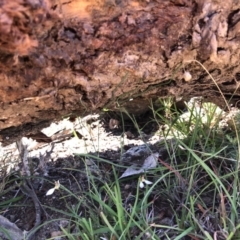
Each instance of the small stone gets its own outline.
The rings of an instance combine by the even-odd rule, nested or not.
[[[187,82],[192,80],[192,76],[189,71],[185,71],[183,77],[186,82],[187,80]]]

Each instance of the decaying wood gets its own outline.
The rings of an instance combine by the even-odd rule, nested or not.
[[[238,88],[240,79],[239,54],[240,22],[240,4],[234,0],[174,0],[170,1],[160,0],[48,0],[1,0],[0,11],[0,29],[1,33],[0,42],[0,56],[1,60],[0,69],[0,133],[2,141],[7,143],[12,141],[26,133],[31,133],[46,125],[52,120],[70,114],[78,114],[83,115],[104,108],[115,110],[125,106],[131,113],[140,113],[146,110],[150,99],[169,96],[188,98],[199,95],[224,107],[224,103],[217,88],[203,68],[193,60],[198,60],[206,66],[227,98],[232,100],[233,104],[238,103],[240,93]],[[190,74],[186,79],[186,71]]]

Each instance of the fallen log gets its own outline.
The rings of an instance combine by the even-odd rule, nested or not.
[[[148,108],[149,100],[172,96],[176,98],[188,99],[194,96],[203,96],[206,100],[216,103],[221,107],[225,107],[225,102],[220,94],[219,89],[223,92],[224,96],[237,106],[239,105],[239,87],[240,75],[239,58],[240,48],[239,44],[240,32],[240,4],[233,0],[174,0],[170,1],[158,0],[58,0],[1,0],[0,11],[0,80],[0,140],[6,144],[16,140],[20,137],[37,131],[52,121],[68,115],[78,115],[83,116],[94,111],[100,111],[105,108],[116,111],[126,108],[130,113],[139,114],[143,112]],[[210,76],[199,63],[205,66],[218,85],[213,82]]]

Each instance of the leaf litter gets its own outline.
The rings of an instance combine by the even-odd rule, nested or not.
[[[120,179],[123,178],[139,174],[143,173],[150,169],[156,168],[157,166],[158,161],[159,153],[153,153],[145,159],[143,164],[139,169],[136,165],[132,165],[126,169],[124,173],[120,176]]]

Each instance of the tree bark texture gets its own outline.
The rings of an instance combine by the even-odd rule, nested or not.
[[[200,61],[209,71],[226,97],[234,103],[238,103],[240,93],[239,89],[240,75],[239,57],[240,53],[240,5],[239,0],[99,0],[0,0],[0,107],[0,140],[4,142],[12,141],[16,138],[46,125],[50,121],[71,114],[85,115],[90,112],[106,108],[114,110],[124,107],[133,113],[139,113],[147,109],[149,99],[170,96],[188,98],[195,96],[201,96],[224,107],[224,102],[219,93],[217,87],[206,72],[195,60]]]

